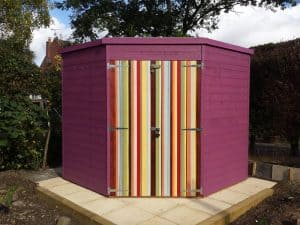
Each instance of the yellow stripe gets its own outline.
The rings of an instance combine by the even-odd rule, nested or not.
[[[186,66],[186,61],[182,61],[181,64],[181,129],[187,128],[186,127],[186,69],[185,64]],[[181,159],[180,157],[181,165],[181,194],[182,196],[186,196],[186,148],[186,132],[182,130],[181,131]]]

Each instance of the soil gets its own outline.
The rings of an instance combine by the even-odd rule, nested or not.
[[[0,204],[0,225],[55,225],[58,219],[62,216],[66,216],[71,218],[71,225],[82,225],[76,219],[69,215],[64,214],[58,207],[52,207],[45,202],[40,200],[37,195],[36,190],[36,184],[31,181],[27,178],[25,178],[24,173],[20,172],[12,171],[8,171],[4,172],[0,172],[0,199],[5,195],[7,195],[7,191],[15,187],[16,191],[13,198],[13,201],[8,211],[3,209],[3,204],[2,209]]]
[[[297,225],[297,219],[300,219],[300,183],[280,183],[274,187],[274,195],[260,203],[257,207],[253,208],[246,213],[233,223],[230,225],[255,225],[253,224],[262,225]]]

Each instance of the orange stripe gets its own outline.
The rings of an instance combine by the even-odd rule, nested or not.
[[[141,166],[140,162],[141,158],[141,139],[140,141],[141,136],[140,132],[141,128],[140,113],[141,109],[140,111],[140,78],[141,74],[140,69],[140,61],[137,61],[137,196],[140,196],[141,190],[141,186],[140,182],[141,178],[141,170],[140,166]]]

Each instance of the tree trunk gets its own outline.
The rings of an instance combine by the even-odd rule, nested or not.
[[[291,152],[291,156],[299,156],[299,137],[293,137],[295,138],[291,138],[290,143]]]
[[[167,10],[169,15],[168,16],[168,21],[169,19],[166,32],[166,36],[172,36],[173,34],[173,30],[172,15],[172,4],[171,0],[168,0],[166,1],[167,5]]]
[[[51,134],[51,130],[50,121],[49,123],[49,129],[48,129],[46,141],[44,151],[43,161],[42,165],[42,169],[45,169],[47,164],[47,160],[48,150],[49,143]]]

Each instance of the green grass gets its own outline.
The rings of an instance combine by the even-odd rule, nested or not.
[[[6,196],[1,197],[3,198],[0,197],[0,203],[5,205],[6,206],[10,208],[12,205],[13,200],[13,196],[17,189],[17,186],[10,186],[7,191],[5,195]]]

